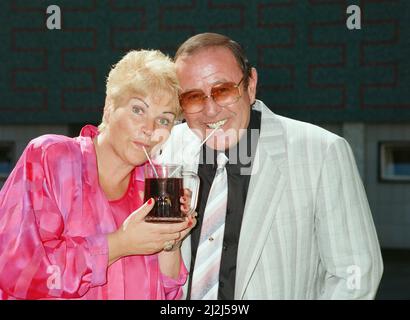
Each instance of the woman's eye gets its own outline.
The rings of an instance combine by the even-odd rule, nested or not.
[[[164,126],[168,126],[170,124],[170,120],[165,118],[162,118],[158,119],[159,124]]]
[[[142,107],[137,106],[133,106],[132,109],[133,113],[140,115],[144,114],[144,111]]]

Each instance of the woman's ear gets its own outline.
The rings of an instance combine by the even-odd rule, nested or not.
[[[107,96],[105,100],[105,102],[103,114],[103,119],[106,125],[107,124],[108,124],[110,120],[111,113],[113,110],[113,99]]]

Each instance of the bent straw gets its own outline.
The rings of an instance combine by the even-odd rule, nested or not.
[[[153,164],[151,159],[148,154],[144,146],[142,146],[144,152],[152,168],[157,179],[159,178],[159,176],[155,168],[154,164]]]

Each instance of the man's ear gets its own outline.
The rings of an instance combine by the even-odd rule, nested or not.
[[[251,73],[249,79],[248,87],[247,89],[249,96],[251,105],[255,102],[256,96],[257,78],[257,73],[256,69],[252,67],[251,69]]]
[[[108,124],[110,120],[110,117],[114,107],[113,106],[113,99],[107,96],[105,100],[105,102],[103,114],[103,118],[105,123]]]

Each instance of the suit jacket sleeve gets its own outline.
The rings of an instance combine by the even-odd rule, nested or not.
[[[329,145],[321,171],[317,195],[315,225],[321,258],[327,273],[320,291],[322,299],[374,299],[382,275],[383,267],[379,244],[366,195],[349,145],[344,139],[339,138]]]

